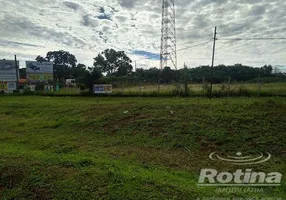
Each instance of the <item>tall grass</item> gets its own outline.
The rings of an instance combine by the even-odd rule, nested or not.
[[[158,85],[145,85],[141,87],[114,88],[112,94],[108,95],[102,94],[98,96],[108,96],[129,97],[209,97],[209,84],[203,84],[205,85],[197,84],[184,85],[178,84],[171,85],[160,85],[158,88]],[[279,96],[286,97],[286,82],[280,83],[261,83],[261,89],[257,83],[246,83],[224,84],[217,84],[213,85],[213,97],[233,97],[240,96],[251,97],[262,96],[266,97]],[[93,94],[88,91],[83,91],[83,92],[76,88],[63,88],[58,92],[47,92],[41,91],[33,92],[25,91],[24,95],[36,95],[59,96],[97,96]]]

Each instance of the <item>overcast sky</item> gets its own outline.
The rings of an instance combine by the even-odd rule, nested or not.
[[[142,60],[143,56],[155,55],[160,52],[161,4],[162,0],[36,0],[0,0],[1,9],[0,16],[0,58],[13,59],[13,55],[17,54],[22,64],[24,60],[34,60],[37,55],[45,56],[48,51],[55,50],[65,50],[74,54],[79,62],[91,66],[94,58],[97,54],[107,48],[113,48],[117,50],[123,50],[134,60],[138,60],[138,67],[159,67],[159,61],[155,59],[151,60]],[[211,41],[213,33],[214,26],[218,26],[218,38],[227,38],[286,37],[286,0],[176,0],[177,43],[178,49],[184,48],[207,41]],[[286,66],[286,40],[240,41],[233,41],[217,40],[217,55],[215,64],[231,64],[240,63],[257,67],[265,64],[282,65]],[[178,52],[178,67],[182,67],[184,62],[190,67],[201,65],[211,64],[212,41],[204,45],[179,51]]]

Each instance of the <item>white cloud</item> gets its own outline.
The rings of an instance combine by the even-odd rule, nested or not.
[[[38,54],[44,56],[49,50],[67,50],[76,55],[78,61],[91,66],[94,58],[97,54],[107,48],[114,48],[118,50],[123,50],[129,53],[135,50],[140,50],[155,53],[160,53],[161,4],[161,0],[31,0],[27,1],[15,0],[8,1],[0,0],[3,9],[0,14],[0,54],[2,58],[11,59],[15,53],[22,60],[34,60]],[[178,50],[191,46],[193,42],[200,43],[211,39],[214,26],[218,26],[218,38],[231,37],[247,38],[252,37],[285,37],[286,27],[286,4],[284,0],[239,0],[235,1],[225,0],[176,0],[176,6],[177,36]],[[218,40],[217,49],[216,64],[228,64],[241,63],[249,65],[258,66],[265,64],[286,65],[285,41],[226,41]],[[211,42],[203,46],[178,51],[178,62],[180,68],[186,62],[191,67],[210,63],[212,44]],[[159,61],[139,61],[138,66],[159,67]],[[129,54],[133,60],[142,60],[138,56]]]

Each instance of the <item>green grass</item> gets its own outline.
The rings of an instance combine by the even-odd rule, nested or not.
[[[181,98],[100,98],[98,102],[96,98],[42,97],[36,96],[32,97],[0,96],[0,125],[1,129],[0,138],[0,199],[195,199],[202,197],[286,197],[285,176],[281,187],[262,188],[264,192],[256,193],[218,193],[217,188],[197,187],[200,170],[204,168],[212,168],[222,171],[235,171],[238,167],[208,160],[209,154],[215,151],[222,153],[236,152],[240,151],[246,154],[253,151],[270,152],[273,156],[269,162],[259,165],[251,166],[252,170],[269,172],[277,171],[285,175],[286,144],[285,133],[286,115],[286,102],[284,98],[240,98],[216,99],[210,100],[202,98],[185,99]]]
[[[244,96],[242,90],[247,91],[248,95],[257,96],[259,91],[260,95],[276,96],[286,96],[286,82],[280,82],[278,83],[262,83],[260,91],[257,83],[232,83],[230,86],[230,95],[235,96]],[[202,96],[206,94],[206,91],[203,90],[202,84],[189,84],[190,96]],[[213,91],[214,89],[214,94],[221,96],[228,96],[228,83],[225,84],[214,84]],[[135,87],[114,88],[114,92],[127,93],[125,94],[132,93],[140,93],[140,86]],[[143,85],[141,88],[141,93],[149,93],[158,91],[158,85]],[[167,93],[177,89],[175,85],[160,85],[160,93]],[[183,91],[183,85],[182,88]]]
[[[204,88],[202,84],[188,84],[189,93],[185,95],[185,90],[183,84],[170,84],[168,85],[160,85],[160,86],[158,91],[158,85],[142,85],[140,90],[140,86],[125,86],[117,88],[113,88],[113,93],[109,96],[134,97],[159,97],[175,97],[179,96],[184,97],[208,97],[208,89],[206,89],[210,86],[206,84]],[[224,84],[213,84],[213,96],[216,97],[255,97],[259,96],[270,97],[286,97],[286,82],[279,82],[275,83],[262,83],[260,90],[257,83],[232,83],[229,87],[226,83]],[[45,93],[42,91],[37,91],[37,95],[63,96],[91,96],[88,90],[81,92],[79,88],[62,88],[57,92],[51,92]],[[34,92],[26,92],[26,95],[34,95]]]

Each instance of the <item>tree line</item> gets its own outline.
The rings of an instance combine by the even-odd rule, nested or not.
[[[244,81],[248,81],[260,77],[285,76],[285,74],[281,73],[270,65],[266,65],[260,68],[256,68],[240,64],[230,65],[229,66],[223,65],[214,66],[213,71],[210,66],[201,66],[193,68],[186,67],[182,69],[176,70],[167,67],[161,70],[155,67],[148,69],[138,68],[133,72],[132,60],[128,57],[124,51],[117,51],[113,49],[108,49],[98,54],[93,60],[93,66],[87,66],[81,63],[78,63],[76,57],[72,54],[66,51],[51,51],[47,53],[45,57],[38,56],[34,59],[39,62],[53,62],[54,68],[54,80],[60,84],[64,84],[66,79],[76,79],[76,82],[83,87],[87,87],[92,88],[93,83],[112,83],[115,87],[123,82],[133,84],[139,83],[144,84],[167,84],[183,82],[194,83],[210,82],[217,83],[222,83],[230,80],[239,82]],[[26,77],[25,69],[21,69],[20,73],[21,79]]]

